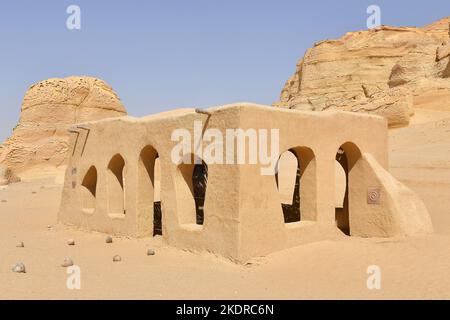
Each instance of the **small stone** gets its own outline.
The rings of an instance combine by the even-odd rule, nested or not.
[[[74,265],[73,260],[70,258],[65,258],[61,266],[64,267],[69,267]]]
[[[147,251],[147,255],[150,256],[156,255],[155,254],[155,250],[153,249],[148,249]]]
[[[2,203],[7,203],[7,200],[1,200]]]
[[[19,262],[17,263],[13,266],[12,271],[16,273],[26,273],[25,266],[23,263]]]
[[[70,246],[74,246],[75,244],[75,240],[73,239],[69,239],[68,241],[67,239],[67,244]]]
[[[112,237],[111,236],[107,236],[105,240],[106,243],[112,243],[113,241]]]
[[[24,246],[24,242],[21,241],[17,243],[16,246],[16,247],[21,248],[25,247]]]
[[[115,255],[113,258],[113,262],[120,262],[122,260],[120,256],[119,255]]]

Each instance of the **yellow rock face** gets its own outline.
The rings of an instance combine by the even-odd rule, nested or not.
[[[349,111],[375,113],[386,117],[391,127],[407,125],[415,107],[450,110],[450,103],[448,99],[441,99],[450,95],[449,26],[450,18],[446,18],[422,28],[406,27],[399,28],[383,26],[373,30],[348,33],[338,40],[328,40],[320,42],[306,52],[305,56],[298,62],[296,71],[283,88],[280,99],[275,106],[306,110],[344,109]]]
[[[87,77],[69,77],[64,79],[50,79],[42,81],[30,87],[23,100],[19,122],[12,135],[0,148],[0,163],[9,168],[16,174],[20,174],[26,171],[38,171],[42,168],[49,170],[65,165],[68,152],[68,129],[75,124],[83,122],[127,115],[126,111],[118,96],[106,82],[95,78]]]

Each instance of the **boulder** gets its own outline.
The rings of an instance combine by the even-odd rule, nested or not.
[[[6,166],[14,173],[20,176],[23,172],[36,168],[60,168],[66,164],[69,147],[69,136],[68,129],[75,124],[83,122],[127,115],[126,111],[118,96],[108,84],[102,80],[90,77],[69,77],[62,79],[51,79],[42,81],[30,87],[23,100],[19,122],[12,135],[0,148],[0,163]]]

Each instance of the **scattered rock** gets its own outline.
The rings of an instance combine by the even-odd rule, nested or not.
[[[148,249],[147,251],[147,255],[150,256],[156,255],[155,254],[155,250],[153,249]]]
[[[113,262],[120,262],[122,260],[120,256],[119,255],[115,255],[113,258]]]
[[[75,240],[73,239],[69,239],[68,241],[67,239],[67,244],[70,246],[74,246],[75,244]]]
[[[2,203],[7,203],[7,200],[1,200]]]
[[[24,242],[21,241],[17,243],[16,246],[16,247],[21,248],[25,247],[24,246]]]
[[[73,260],[70,258],[65,258],[61,266],[63,267],[67,267],[72,266],[74,265]]]
[[[111,236],[107,236],[105,239],[105,242],[108,243],[112,243],[113,241],[112,237]]]
[[[25,265],[23,263],[19,262],[15,264],[12,269],[12,272],[17,273],[26,273]]]

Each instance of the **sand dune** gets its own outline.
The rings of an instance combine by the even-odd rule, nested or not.
[[[390,139],[390,162],[391,172],[399,179],[412,189],[417,192],[426,203],[433,221],[436,233],[450,234],[450,116],[450,112],[444,112],[424,110],[418,110],[414,125],[404,128],[391,130]]]

